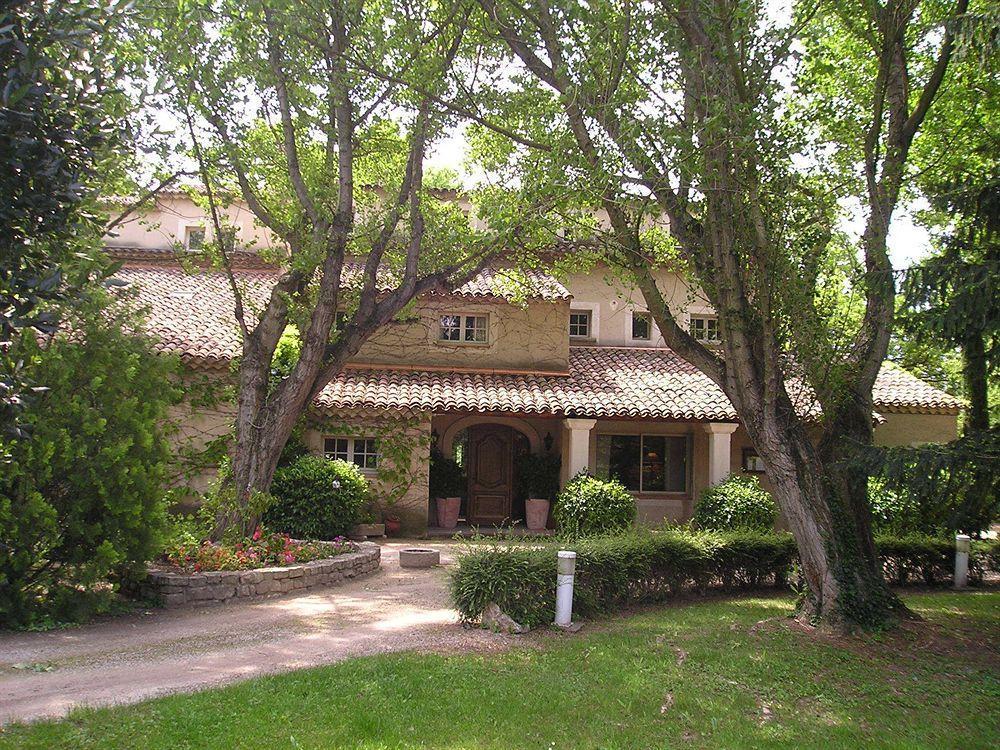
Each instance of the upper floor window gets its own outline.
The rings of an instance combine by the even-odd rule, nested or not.
[[[377,469],[379,458],[378,442],[377,438],[353,437],[324,437],[324,457],[330,460],[342,460],[356,465],[362,469]]]
[[[686,436],[642,435],[599,435],[597,439],[597,474],[619,479],[628,490],[635,492],[686,492],[688,484],[688,440]]]
[[[690,320],[690,334],[697,340],[709,343],[718,343],[720,340],[719,333],[718,320],[717,316],[699,315],[691,315]]]
[[[569,318],[569,336],[572,338],[591,338],[592,324],[592,312],[589,310],[571,310]]]
[[[184,246],[187,251],[192,252],[200,252],[203,248],[206,237],[206,232],[204,227],[200,226],[187,226],[184,232]]]
[[[439,340],[445,342],[480,344],[488,344],[488,316],[484,315],[458,314],[448,314],[440,317]]]
[[[632,312],[632,329],[631,336],[633,340],[650,340],[652,327],[651,315],[647,312]]]

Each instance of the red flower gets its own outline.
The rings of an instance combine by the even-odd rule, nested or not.
[[[260,539],[262,535],[262,530],[260,526],[258,526],[255,531],[252,537],[253,540],[256,541]]]

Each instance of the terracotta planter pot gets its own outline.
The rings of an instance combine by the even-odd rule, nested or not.
[[[525,501],[525,519],[527,529],[533,531],[540,531],[545,530],[550,506],[550,501],[543,499],[532,499],[530,498]]]
[[[385,518],[384,522],[386,533],[391,536],[395,536],[399,534],[401,529],[401,521],[397,518]]]
[[[449,529],[454,529],[457,525],[461,503],[461,497],[437,498],[437,523],[440,528]]]

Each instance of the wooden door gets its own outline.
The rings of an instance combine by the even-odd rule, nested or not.
[[[512,428],[496,425],[478,425],[469,428],[468,443],[469,448],[468,465],[469,490],[468,495],[468,522],[477,525],[497,525],[510,520],[512,499]]]

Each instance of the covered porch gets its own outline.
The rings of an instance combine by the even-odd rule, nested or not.
[[[497,529],[524,529],[526,489],[519,472],[527,455],[549,456],[558,462],[558,483],[561,487],[580,471],[619,478],[636,498],[639,522],[650,524],[685,520],[691,516],[695,499],[704,488],[722,481],[741,466],[741,455],[746,443],[735,422],[721,422],[637,419],[627,420],[531,415],[444,413],[431,418],[431,450],[457,462],[463,470],[466,488],[459,515],[460,528],[467,533],[485,533]],[[437,499],[431,489],[428,498],[428,534],[454,534],[437,526]]]

